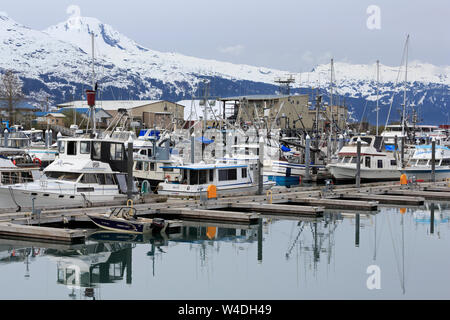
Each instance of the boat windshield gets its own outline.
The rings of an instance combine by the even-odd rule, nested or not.
[[[80,173],[61,172],[46,172],[45,175],[49,178],[59,180],[71,181],[76,182],[78,179],[80,175]]]

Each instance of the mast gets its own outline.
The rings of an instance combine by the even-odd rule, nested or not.
[[[376,111],[376,136],[380,135],[379,134],[379,60],[377,60],[377,87],[376,92],[377,90]]]
[[[92,31],[91,35],[92,47],[92,90],[95,91],[96,91],[95,80],[95,70],[94,68],[95,64],[94,45],[94,34]],[[92,106],[91,108],[91,112],[93,127],[93,131],[95,134],[96,129],[95,116],[95,106]]]
[[[408,58],[408,49],[409,35],[408,33],[405,47],[405,55],[406,53],[405,60],[405,75],[404,94],[403,110],[402,119],[402,136],[404,136],[405,132],[405,124],[406,118],[405,120],[406,108],[406,96],[407,82],[407,78]]]

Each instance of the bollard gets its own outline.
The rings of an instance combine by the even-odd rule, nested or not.
[[[58,152],[60,152],[61,146],[61,140],[59,140],[63,137],[62,136],[61,132],[58,132],[57,137],[57,144]]]
[[[306,136],[305,147],[305,175],[304,180],[305,182],[309,182],[311,181],[310,170],[310,148],[311,140],[309,135]]]
[[[194,132],[191,136],[191,163],[195,163],[195,135]]]
[[[49,149],[52,145],[53,143],[53,135],[52,137],[53,132],[51,128],[49,131],[48,140],[49,138],[48,144]]]
[[[4,131],[4,146],[5,148],[9,146],[8,145],[9,132],[6,128]]]
[[[361,167],[361,139],[362,138],[358,137],[357,144],[357,154],[356,173],[356,187],[360,189],[361,173],[360,175]]]
[[[131,136],[128,142],[128,147],[127,172],[127,194],[128,200],[131,200],[133,196],[133,166],[134,162],[133,157],[133,143],[131,140]]]
[[[401,143],[401,167],[404,168],[405,166],[404,160],[404,156],[405,148],[404,149],[405,142],[405,138],[406,137],[402,136]]]
[[[337,153],[343,148],[344,142],[344,138],[342,134],[339,135],[339,140],[338,149],[336,153]]]
[[[49,140],[48,136],[49,134],[49,130],[47,130],[49,129],[45,130],[45,148],[49,148],[49,144],[48,146]]]
[[[262,135],[261,134],[259,141],[259,153],[258,170],[257,175],[258,173],[258,195],[262,195],[263,193],[263,170],[264,150],[264,139]]]

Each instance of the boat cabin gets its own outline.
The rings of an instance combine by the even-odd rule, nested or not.
[[[252,180],[249,171],[249,167],[246,165],[227,165],[205,164],[196,164],[192,165],[184,166],[161,167],[164,169],[177,169],[181,171],[181,181],[170,181],[170,183],[178,183],[188,185],[209,185],[213,184],[217,186],[222,185],[234,185],[242,183],[247,183]]]
[[[113,171],[122,172],[127,172],[127,159],[128,159],[124,143],[123,141],[79,138],[67,138],[58,140],[58,147],[60,158],[70,157],[71,158],[88,159],[101,162],[108,163]]]

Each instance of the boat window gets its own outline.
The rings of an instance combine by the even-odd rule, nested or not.
[[[137,161],[136,164],[135,169],[139,171],[142,171],[143,167],[143,163],[141,161]]]
[[[173,172],[173,168],[163,168],[163,171],[166,172]]]
[[[111,143],[110,148],[110,154],[111,160],[123,160],[123,148],[122,144],[116,143]]]
[[[80,143],[80,153],[83,154],[90,154],[91,145],[90,141],[83,141],[81,142]]]
[[[383,160],[378,160],[377,163],[377,168],[383,168]]]
[[[150,163],[150,171],[155,171],[155,163],[151,162],[153,163]]]
[[[148,171],[149,165],[149,163],[148,162],[144,162],[144,166],[143,170],[146,171]]]
[[[209,170],[200,170],[199,173],[199,184],[206,184],[207,182],[207,171]]]
[[[64,154],[65,152],[65,147],[66,143],[65,141],[61,141],[60,144],[59,148],[59,152],[60,154]]]
[[[192,185],[194,185],[198,184],[198,171],[196,170],[189,170],[190,180],[189,179],[190,183],[188,184]]]
[[[115,185],[114,176],[115,175],[109,174],[105,174],[105,184],[108,185]]]
[[[214,170],[212,169],[210,170],[209,171],[209,181],[212,182],[214,181]]]
[[[352,157],[349,163],[357,163],[357,157]]]
[[[96,174],[96,176],[97,180],[100,185],[105,185],[106,183],[105,179],[105,175],[103,174]]]
[[[77,143],[77,141],[68,141],[67,151],[67,155],[76,155],[77,153],[76,149]]]
[[[417,163],[417,165],[427,165],[428,161],[427,159],[419,159]]]
[[[219,170],[219,181],[237,180],[237,169],[225,169],[223,170]]]
[[[448,159],[443,159],[441,165],[444,166],[450,166],[450,158]]]
[[[94,174],[84,174],[83,177],[82,177],[80,182],[83,183],[87,183],[89,184],[93,183],[97,183],[96,175]]]
[[[370,161],[371,163],[370,159],[371,161],[370,157],[365,157],[365,167],[370,168],[370,163],[371,165]]]
[[[45,175],[49,178],[60,180],[73,181],[73,182],[77,181],[80,175],[79,173],[60,172],[46,172]]]
[[[390,161],[391,165],[392,166],[396,166],[397,165],[397,161],[396,160],[392,160]]]
[[[242,168],[241,175],[242,178],[247,178],[247,168]]]
[[[100,160],[101,158],[101,142],[95,141],[97,142],[93,142],[93,149],[92,158],[96,160]]]
[[[219,181],[224,181],[228,180],[228,174],[227,170],[219,170]]]

